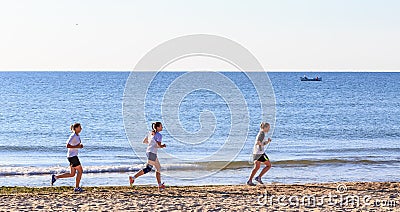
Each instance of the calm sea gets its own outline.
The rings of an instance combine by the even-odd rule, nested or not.
[[[274,132],[269,135],[273,140],[266,151],[274,167],[265,175],[265,182],[295,183],[349,181],[399,181],[400,157],[400,73],[311,73],[323,78],[323,82],[300,82],[301,73],[268,73],[276,99],[276,122],[267,119],[274,124]],[[85,148],[80,151],[79,156],[85,171],[82,181],[82,186],[103,185],[128,185],[128,175],[138,170],[142,165],[140,158],[145,156],[144,152],[135,153],[128,139],[125,132],[122,103],[125,85],[129,76],[129,72],[0,72],[0,156],[0,185],[11,186],[49,186],[51,173],[69,172],[65,144],[70,133],[69,126],[74,122],[82,122],[83,129],[81,136]],[[244,184],[252,167],[249,163],[254,139],[258,131],[259,117],[252,104],[248,104],[250,119],[248,137],[238,155],[232,154],[233,163],[218,172],[218,164],[227,161],[211,161],[191,162],[219,149],[229,129],[230,106],[222,98],[211,91],[199,89],[189,93],[179,102],[180,124],[191,134],[209,125],[214,127],[214,132],[206,142],[193,144],[189,140],[197,140],[188,136],[188,144],[182,146],[168,131],[168,125],[162,133],[167,147],[166,152],[177,156],[183,160],[160,159],[164,170],[163,180],[169,185],[229,184]],[[173,81],[184,73],[165,72],[158,75],[159,79],[150,86],[147,104],[154,102],[155,107],[147,106],[146,117],[150,119],[164,118],[159,112],[164,92]],[[222,73],[240,88],[245,99],[251,101],[255,94],[251,89],[243,89],[248,85],[242,73]],[[138,179],[137,184],[155,184],[154,173]],[[214,118],[215,123],[202,122],[201,111],[210,111]],[[74,179],[57,180],[56,185],[73,185]],[[194,179],[186,179],[194,176],[204,176]],[[203,72],[203,77],[207,78],[209,73]],[[210,82],[216,79],[210,76]],[[168,103],[161,106],[168,107]]]

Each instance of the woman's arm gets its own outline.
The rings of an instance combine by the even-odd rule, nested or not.
[[[263,144],[264,136],[265,136],[263,132],[259,132],[257,135],[256,141],[257,139],[257,145],[261,146],[265,145]]]
[[[157,133],[154,135],[154,140],[156,141],[158,149],[159,148],[165,148],[166,146],[167,145],[160,143],[162,142],[162,138],[161,134]]]
[[[272,141],[271,138],[268,138],[268,140],[264,142],[262,142],[263,144],[261,145],[266,145],[270,143]]]
[[[159,148],[165,148],[166,146],[166,144],[161,144],[161,142],[157,142],[158,149]]]
[[[148,144],[148,136],[146,136],[143,140],[142,142],[145,144]]]
[[[66,148],[83,148],[83,144],[78,144],[77,146],[73,146],[68,143],[67,142]]]
[[[79,138],[79,144],[75,146],[74,146],[69,143],[73,143],[73,141],[77,139],[76,138],[74,135],[71,135],[68,140],[66,146],[66,148],[83,148],[83,144],[81,144],[81,140]]]
[[[261,146],[265,145],[263,143],[263,140],[260,140],[258,137],[257,139],[257,145]]]

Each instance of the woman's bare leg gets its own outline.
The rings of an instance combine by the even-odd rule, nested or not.
[[[161,173],[158,171],[156,171],[156,177],[158,185],[162,184],[161,183]]]
[[[252,180],[259,169],[260,167],[260,163],[259,161],[255,161],[254,163],[254,167],[252,171],[248,181],[252,181]]]
[[[57,179],[63,178],[67,178],[74,177],[76,173],[76,169],[74,167],[70,166],[70,173],[66,173],[59,175],[56,176]]]
[[[77,173],[76,182],[76,186],[74,187],[78,188],[80,184],[81,178],[83,173],[83,169],[81,165],[74,167],[77,172],[79,173]]]
[[[137,172],[134,176],[135,179],[143,175],[144,175],[144,171],[142,170],[141,170]]]
[[[265,166],[262,170],[259,176],[260,178],[271,168],[271,164],[269,160],[264,162]]]

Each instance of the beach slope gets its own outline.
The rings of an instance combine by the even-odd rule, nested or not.
[[[344,211],[370,210],[377,211],[400,211],[399,182],[347,182],[345,183],[286,184],[276,184],[260,185],[253,187],[243,185],[221,186],[173,186],[162,192],[158,191],[156,187],[145,186],[129,187],[85,187],[85,192],[77,194],[73,192],[71,187],[48,187],[40,188],[18,187],[0,187],[0,210],[24,210],[28,211],[37,210],[84,211],[109,211],[113,210],[142,211],[179,211],[183,210],[204,211],[233,211],[280,211],[317,211],[321,210]]]

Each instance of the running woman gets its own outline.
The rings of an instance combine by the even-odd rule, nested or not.
[[[141,176],[151,171],[154,165],[156,171],[155,174],[158,185],[159,190],[162,191],[166,188],[165,187],[164,183],[161,183],[161,168],[157,155],[157,149],[160,148],[165,148],[166,146],[167,145],[161,143],[162,141],[162,136],[159,132],[163,130],[163,127],[161,122],[155,122],[153,123],[152,124],[152,131],[147,134],[149,135],[144,138],[143,143],[148,144],[148,146],[146,152],[147,158],[147,162],[146,167],[141,170],[138,172],[133,176],[129,176],[130,187],[131,186],[132,186],[135,180],[136,179]]]
[[[271,164],[269,159],[267,155],[265,153],[265,145],[266,145],[271,142],[270,138],[266,139],[266,135],[270,129],[270,124],[268,123],[262,122],[260,125],[260,130],[257,136],[254,146],[253,151],[253,155],[254,167],[249,178],[246,185],[255,186],[255,185],[252,181],[253,178],[260,168],[262,162],[266,166],[262,169],[261,173],[254,179],[260,184],[264,184],[263,183],[261,179],[264,174],[271,168]]]
[[[71,128],[72,133],[67,141],[66,147],[68,148],[67,157],[68,160],[70,164],[70,173],[66,173],[58,175],[52,175],[51,184],[52,186],[56,181],[57,179],[74,177],[77,171],[75,189],[74,187],[74,192],[81,192],[84,190],[79,186],[83,171],[82,166],[78,158],[78,150],[84,147],[82,143],[79,135],[82,129],[81,124],[79,123],[75,123],[71,126],[70,130]]]

